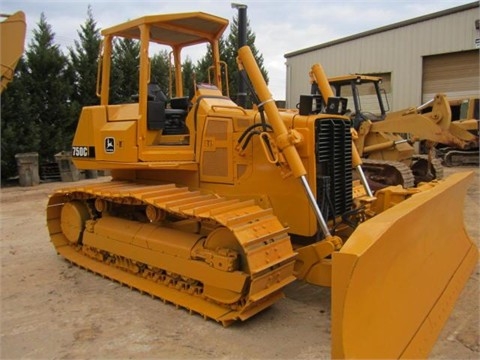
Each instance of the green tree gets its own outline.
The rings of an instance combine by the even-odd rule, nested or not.
[[[159,52],[152,57],[151,58],[151,83],[157,84],[165,95],[169,98],[176,96],[174,72],[172,70],[171,79],[168,72],[171,70],[169,56],[169,52],[165,49]],[[195,67],[190,57],[187,56],[182,65],[183,81],[183,88],[184,96],[193,96],[193,81],[195,72]],[[170,86],[172,87],[170,92]]]
[[[195,68],[196,72],[196,77],[197,83],[203,82],[208,83],[212,81],[213,74],[209,70],[213,63],[213,57],[211,45],[207,45],[207,53],[201,59],[197,61]],[[229,59],[231,55],[229,55],[227,49],[227,45],[223,37],[219,39],[219,45],[220,59],[226,62],[228,66],[228,74],[231,70],[229,63]],[[224,94],[228,93],[227,92],[227,85],[230,87],[230,81],[228,81],[228,84],[225,83],[225,74],[223,66],[222,68],[222,81],[223,89],[221,89]]]
[[[191,98],[194,96],[194,84],[193,86],[196,70],[195,72],[195,67],[192,61],[188,56],[183,63],[182,65],[183,83],[183,88],[184,96],[187,96]]]
[[[233,99],[236,99],[238,90],[238,86],[239,72],[237,62],[236,62],[238,42],[238,15],[236,15],[230,25],[230,32],[227,38],[226,45],[226,61],[228,65],[229,73],[230,95]],[[248,19],[247,18],[246,41],[246,45],[249,46],[264,78],[267,84],[269,83],[268,73],[263,64],[264,62],[263,56],[256,47],[255,44],[256,35],[252,30]],[[251,103],[251,98],[247,99],[247,105]]]
[[[41,146],[38,150],[41,159],[45,161],[53,158],[54,154],[60,151],[69,149],[73,138],[72,125],[76,120],[71,114],[72,73],[67,59],[60,50],[58,45],[54,44],[54,34],[43,13],[42,12],[37,28],[33,30],[33,38],[26,53],[26,64],[25,85],[30,101],[30,116],[28,122],[32,124],[32,128],[38,126],[40,134]]]
[[[31,120],[31,99],[28,95],[25,82],[26,70],[25,62],[22,58],[19,62],[16,69],[14,79],[9,85],[7,89],[1,93],[1,178],[4,180],[17,174],[17,169],[15,155],[19,153],[34,152],[38,152],[40,145],[40,134],[38,125]]]
[[[100,104],[96,93],[96,85],[97,73],[99,50],[101,42],[101,38],[100,31],[97,27],[96,21],[94,20],[91,6],[89,4],[87,12],[87,18],[85,22],[77,32],[79,39],[74,41],[74,46],[69,49],[69,54],[74,76],[72,100],[80,107]]]
[[[112,73],[111,74],[110,103],[127,103],[136,101],[133,96],[138,95],[139,85],[139,68],[140,42],[137,40],[124,38],[116,40],[114,44]]]
[[[166,96],[170,96],[169,91],[169,60],[168,51],[164,49],[157,53],[151,57],[151,77],[150,82],[158,85]]]
[[[71,112],[71,94],[73,75],[67,59],[54,42],[54,34],[43,13],[39,22],[33,32],[33,37],[24,56],[17,67],[14,81],[10,84],[9,89],[3,92],[1,108],[2,114],[2,180],[16,173],[15,154],[25,152],[38,152],[40,162],[52,161],[57,152],[69,149],[73,136],[72,124],[76,121]]]
[[[238,13],[233,19],[230,25],[230,32],[226,39],[221,38],[219,44],[220,58],[227,64],[228,70],[228,86],[230,97],[235,101],[237,97],[239,72],[236,57],[237,59],[238,35]],[[250,47],[263,76],[268,84],[268,73],[263,64],[264,62],[263,56],[258,50],[255,45],[255,41],[256,37],[250,26],[250,24],[247,19],[247,29],[246,44]],[[211,48],[209,47],[206,55],[197,62],[196,68],[198,81],[208,81],[208,69],[212,64],[212,55]],[[247,107],[251,106],[252,102],[251,95],[247,99]],[[222,67],[222,79],[225,83],[225,75]],[[226,94],[226,84],[223,84],[224,88],[221,90]]]

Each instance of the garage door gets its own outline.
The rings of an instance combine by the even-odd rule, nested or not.
[[[423,57],[423,80],[422,78],[423,89],[422,94],[424,103],[429,100],[437,93],[444,93],[451,99],[459,99],[471,97],[478,97],[480,90],[479,50],[468,51]]]

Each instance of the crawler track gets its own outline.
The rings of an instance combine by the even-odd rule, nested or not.
[[[413,160],[414,162],[411,168],[415,177],[415,185],[421,182],[428,182],[434,180],[438,180],[443,179],[444,175],[444,171],[441,159],[432,156],[429,161],[429,156],[425,154],[418,154],[413,156]]]
[[[445,165],[449,167],[464,166],[477,166],[480,164],[479,157],[479,148],[475,149],[466,150],[450,149],[444,152],[444,161]]]
[[[405,188],[409,188],[414,186],[414,176],[410,168],[401,162],[373,159],[362,159],[363,164],[363,168],[366,174],[368,180],[373,190],[381,189],[381,188],[392,185],[401,185]]]
[[[256,205],[253,200],[245,201],[224,198],[211,194],[206,195],[170,184],[152,185],[115,181],[59,190],[50,197],[47,209],[47,223],[51,239],[58,253],[74,264],[166,301],[227,325],[236,320],[245,320],[272,304],[283,296],[281,289],[293,280],[294,255],[287,230],[273,214],[271,209],[264,209]]]

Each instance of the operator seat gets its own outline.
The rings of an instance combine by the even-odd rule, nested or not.
[[[164,134],[176,135],[183,134],[188,134],[188,130],[185,124],[186,119],[190,105],[190,101],[188,97],[174,97],[176,98],[171,98],[169,102],[170,106],[169,108],[165,109],[165,113],[166,119],[164,129]]]
[[[158,84],[154,83],[150,83],[148,86],[147,116],[147,128],[150,130],[163,130],[165,125],[166,115],[165,113],[166,109],[166,105],[168,100],[166,96],[162,91]]]

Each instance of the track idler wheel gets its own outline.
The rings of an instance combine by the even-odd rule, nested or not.
[[[74,244],[80,244],[85,226],[86,221],[90,219],[89,211],[86,204],[80,201],[72,201],[64,204],[61,211],[61,228],[63,233],[68,240],[69,241]]]

